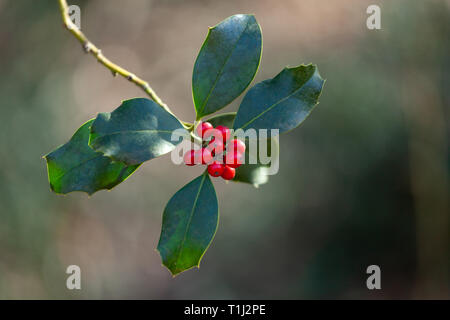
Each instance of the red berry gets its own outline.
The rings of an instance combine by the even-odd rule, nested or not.
[[[210,163],[213,159],[213,157],[210,150],[206,148],[201,148],[203,149],[196,150],[195,153],[195,158],[196,164],[202,163],[200,164],[206,164]]]
[[[213,127],[211,123],[207,122],[202,122],[197,126],[196,131],[198,135],[199,136],[204,139],[212,135],[213,131]]]
[[[232,180],[235,176],[235,169],[230,167],[226,165],[225,164],[223,171],[222,175],[221,175],[223,179],[228,180]]]
[[[216,139],[215,136],[209,143],[207,147],[211,152],[214,157],[216,154],[220,154],[222,153],[224,149],[224,145],[222,141],[220,139]]]
[[[225,126],[220,125],[216,127],[216,131],[217,129],[220,133],[222,137],[224,145],[225,143],[226,145],[226,140],[227,142],[231,135],[231,133],[229,128]]]
[[[236,139],[234,139],[230,141],[227,146],[227,151],[230,151],[236,153],[244,153],[246,149],[245,143],[243,141]]]
[[[196,164],[195,161],[195,150],[190,150],[186,152],[184,156],[184,163],[189,166],[192,166]]]
[[[218,177],[222,175],[225,166],[217,161],[214,161],[212,164],[208,165],[208,172],[211,176],[216,177]]]
[[[243,161],[243,154],[238,152],[234,153],[235,152],[227,152],[226,156],[225,157],[225,164],[230,167],[232,168],[236,168],[242,165]]]

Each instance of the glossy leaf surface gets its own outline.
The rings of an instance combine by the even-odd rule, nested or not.
[[[194,67],[192,85],[194,103],[198,119],[215,112],[224,107],[241,94],[248,86],[256,74],[260,62],[262,47],[262,39],[260,27],[253,15],[238,14],[230,17],[210,29],[197,58]]]
[[[123,181],[135,171],[139,165],[128,166],[119,162],[114,162],[109,158],[89,147],[88,143],[90,128],[94,120],[90,120],[78,129],[69,142],[58,148],[44,157],[47,162],[48,176],[51,189],[58,194],[66,194],[73,191],[83,191],[90,194],[102,189],[110,189]]]
[[[173,150],[181,140],[171,141],[171,137],[174,130],[184,130],[179,120],[151,100],[143,98],[138,98],[124,101],[117,109],[110,113],[100,113],[92,124],[89,145],[96,151],[101,152],[114,160],[123,162],[129,165],[137,164],[165,154]]]
[[[275,77],[271,79],[260,82],[248,91],[241,104],[237,113],[234,123],[234,129],[279,129],[280,133],[285,132],[294,128],[304,121],[318,102],[319,97],[323,87],[324,81],[320,76],[316,66],[311,64],[290,68],[286,68]]]
[[[170,271],[174,276],[193,267],[198,266],[203,255],[209,246],[216,232],[218,221],[218,202],[214,187],[207,173],[204,173],[180,189],[169,201],[164,211],[161,234],[158,246],[158,250],[161,256],[163,263]]]
[[[216,127],[220,125],[225,126],[229,128],[233,128],[233,123],[236,116],[236,112],[228,112],[230,113],[225,113],[219,114],[210,118],[206,120],[205,120],[213,125],[213,127]]]

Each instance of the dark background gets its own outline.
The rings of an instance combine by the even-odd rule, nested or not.
[[[103,0],[70,2],[81,7],[81,29],[109,58],[147,80],[171,109],[185,121],[195,120],[191,94],[191,75],[195,59],[209,27],[235,13],[254,13],[263,30],[264,43],[263,58],[255,83],[274,76],[284,67],[313,62],[318,65],[321,75],[327,79],[320,104],[300,128],[281,136],[280,172],[258,189],[243,184],[216,182],[221,216],[218,231],[198,270],[190,270],[172,279],[155,250],[159,236],[163,208],[174,192],[200,173],[200,169],[172,165],[169,155],[147,162],[136,174],[110,192],[102,191],[90,198],[80,192],[61,197],[50,192],[43,155],[68,140],[79,126],[100,112],[112,111],[125,99],[144,96],[143,92],[122,78],[115,78],[91,56],[84,54],[75,38],[63,28],[57,1],[0,0],[0,299],[59,298],[244,299],[357,298],[381,299],[400,298],[449,298],[449,175],[450,1],[273,0],[181,1]],[[82,290],[67,291],[65,270],[70,263],[82,267]],[[366,289],[366,267],[373,264],[381,266],[381,291]],[[381,30],[366,29],[366,9],[370,3],[381,6]],[[237,110],[241,97],[224,111]]]

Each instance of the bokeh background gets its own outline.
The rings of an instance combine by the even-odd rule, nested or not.
[[[243,184],[215,182],[221,213],[218,233],[198,268],[172,278],[155,250],[159,237],[162,211],[174,192],[199,174],[201,169],[172,165],[169,155],[147,162],[136,174],[110,192],[102,191],[89,198],[80,192],[61,197],[50,192],[43,155],[68,140],[79,126],[100,112],[113,111],[123,99],[144,96],[143,92],[122,78],[115,78],[91,56],[84,54],[78,42],[63,28],[57,1],[0,0],[0,299],[91,299],[115,298],[176,299],[292,299],[315,298],[348,299],[449,298],[449,193],[450,1],[372,0],[317,1],[313,0],[189,0],[71,1],[81,7],[81,29],[109,58],[147,80],[174,112],[187,122],[194,119],[191,91],[191,75],[196,56],[209,27],[235,13],[254,13],[263,30],[264,46],[261,66],[255,82],[275,76],[286,64],[317,63],[322,76],[327,79],[320,105],[299,128],[281,137],[280,172],[258,189]],[[66,290],[66,267],[74,263],[82,267],[82,290]],[[381,6],[381,30],[366,29],[366,9],[370,3]],[[366,267],[373,264],[381,266],[381,290],[366,289]],[[226,110],[236,111],[242,96]]]

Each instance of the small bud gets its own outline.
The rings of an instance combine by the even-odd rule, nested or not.
[[[89,42],[85,42],[83,45],[83,48],[86,53],[89,53],[91,51],[91,47]]]

